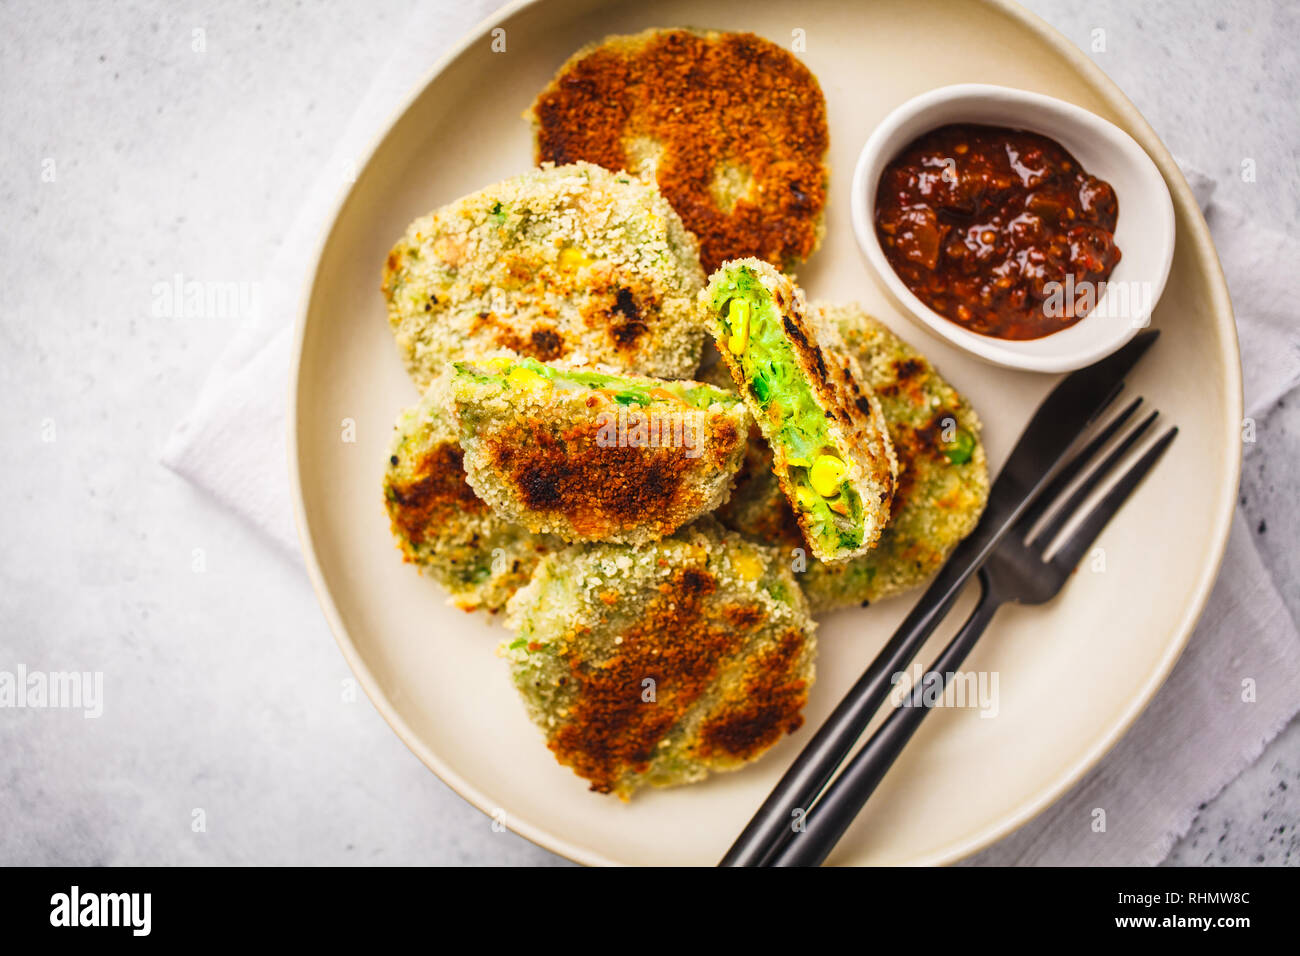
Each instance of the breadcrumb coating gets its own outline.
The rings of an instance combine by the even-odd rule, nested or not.
[[[798,729],[814,673],[815,629],[804,598],[778,553],[724,530],[706,518],[658,542],[638,548],[607,544],[576,546],[544,558],[530,583],[510,601],[507,623],[517,634],[502,647],[531,718],[542,729],[557,760],[591,783],[590,789],[627,799],[639,786],[670,786],[702,780],[710,771],[734,770],[759,757],[785,734]]]
[[[382,282],[389,322],[410,375],[424,389],[450,362],[504,349],[545,361],[563,359],[573,364],[596,363],[664,378],[688,378],[698,364],[702,338],[693,309],[693,298],[703,284],[696,241],[655,187],[624,173],[614,173],[587,163],[544,167],[478,191],[414,221],[387,257]]]
[[[558,539],[534,534],[494,514],[474,492],[466,479],[454,421],[446,410],[446,378],[435,381],[418,404],[403,411],[397,421],[384,478],[384,498],[393,533],[406,562],[418,565],[448,590],[452,604],[466,611],[485,610],[494,614],[501,610],[511,595],[528,580],[541,556],[563,544]]]
[[[576,381],[567,376],[581,373],[526,360],[517,363],[503,359],[496,370],[482,363],[457,363],[450,388],[469,484],[501,517],[536,532],[551,532],[569,541],[610,541],[640,543],[662,537],[716,507],[726,498],[745,451],[749,420],[743,404],[732,394],[705,385],[631,376],[600,375],[597,381]]]

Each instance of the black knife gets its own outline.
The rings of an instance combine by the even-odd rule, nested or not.
[[[1063,379],[1038,408],[991,489],[985,511],[974,532],[959,544],[907,618],[812,738],[720,862],[720,866],[761,866],[786,841],[800,815],[806,812],[846,758],[889,693],[893,675],[904,670],[945,616],[964,586],[1046,484],[1076,438],[1102,413],[1123,387],[1123,379],[1159,335],[1156,330],[1142,332],[1116,353]]]

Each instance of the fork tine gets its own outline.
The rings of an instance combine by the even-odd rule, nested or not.
[[[1086,498],[1106,477],[1158,417],[1158,411],[1153,411],[1135,426],[1097,466],[1090,471],[1078,487],[1041,530],[1027,543],[1031,546],[1037,545],[1042,549],[1047,548],[1064,527],[1078,511]],[[1025,523],[1024,528],[1031,527]]]
[[[1170,427],[1128,470],[1102,498],[1082,523],[1061,546],[1051,560],[1051,564],[1059,571],[1066,574],[1071,573],[1100,533],[1134,490],[1171,444],[1178,433],[1178,427]]]
[[[1021,528],[1032,528],[1042,517],[1053,502],[1057,500],[1066,488],[1096,454],[1114,435],[1131,416],[1142,402],[1142,397],[1137,397],[1126,407],[1058,471],[1051,481],[1034,500],[1018,521]]]

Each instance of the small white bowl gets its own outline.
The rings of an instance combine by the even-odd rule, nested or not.
[[[852,222],[859,246],[891,296],[903,310],[939,336],[982,359],[1001,366],[1044,372],[1066,372],[1091,364],[1121,347],[1150,322],[1150,315],[1163,290],[1171,266],[1175,234],[1174,210],[1170,193],[1159,171],[1143,149],[1123,130],[1078,106],[1040,94],[995,85],[963,84],[934,89],[901,104],[879,124],[868,139],[857,162],[852,187]],[[1123,255],[1091,313],[1070,327],[1038,339],[1012,341],[971,332],[926,306],[895,273],[879,243],[874,224],[875,198],[882,171],[906,146],[925,133],[948,124],[979,124],[1027,130],[1052,138],[1072,154],[1087,172],[1111,184],[1119,201],[1115,241]]]

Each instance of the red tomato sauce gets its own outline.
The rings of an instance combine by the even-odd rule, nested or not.
[[[1122,253],[1113,241],[1119,205],[1112,186],[1084,171],[1072,155],[1052,139],[1022,130],[978,125],[946,125],[922,136],[903,150],[883,171],[876,196],[875,226],[886,257],[906,286],[931,309],[975,333],[1015,340],[1040,338],[1075,324],[1094,306]]]

